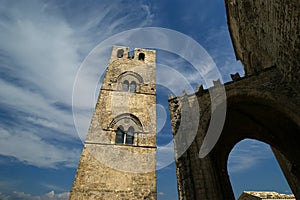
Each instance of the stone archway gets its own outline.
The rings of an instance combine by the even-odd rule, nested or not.
[[[212,111],[210,107],[210,100],[208,90],[197,94],[200,111],[200,120],[197,135],[189,148],[181,157],[176,160],[179,199],[186,199],[191,200],[196,199],[234,199],[233,192],[227,170],[227,165],[228,155],[236,143],[246,138],[250,138],[259,140],[269,144],[275,148],[273,150],[277,159],[296,198],[300,198],[300,190],[299,192],[300,178],[299,170],[300,162],[300,150],[299,146],[300,140],[300,97],[286,81],[277,81],[282,79],[282,75],[278,72],[277,68],[270,68],[256,75],[238,79],[238,80],[225,84],[227,99],[227,108],[225,125],[217,143],[211,152],[205,158],[199,159],[199,151],[207,131],[210,119],[211,112],[218,112],[218,108]],[[175,136],[180,118],[181,109],[185,97],[177,97],[170,100],[170,104],[171,116],[178,116],[172,119],[172,124]],[[182,141],[175,141],[175,152]],[[194,120],[192,114],[190,121]]]
[[[269,0],[247,1],[225,0],[228,25],[230,34],[237,59],[243,63],[246,77],[242,78],[237,74],[232,76],[233,81],[225,84],[228,105],[227,116],[224,128],[219,140],[214,149],[203,159],[199,159],[199,151],[207,132],[210,119],[210,113],[218,110],[211,111],[209,94],[207,90],[202,90],[196,91],[200,110],[200,117],[197,135],[188,149],[181,157],[176,159],[178,188],[179,199],[197,200],[202,199],[234,199],[233,193],[227,171],[227,161],[229,152],[236,143],[246,137],[260,140],[270,144],[277,149],[273,151],[296,198],[300,200],[300,157],[300,88],[299,31],[299,20],[300,12],[298,0]],[[192,98],[189,96],[184,97],[177,97],[169,99],[172,119],[172,132],[176,135],[181,119],[181,109],[185,103],[184,98]],[[187,135],[175,140],[175,155],[180,146],[189,135],[194,135],[187,130]],[[193,115],[184,121],[193,121]]]
[[[264,142],[254,139],[247,138],[247,139],[242,140],[236,144],[230,153],[228,158],[227,165],[228,172],[232,188],[236,199],[242,196],[247,196],[244,194],[246,191],[247,195],[250,191],[255,191],[259,192],[263,190],[262,195],[267,195],[266,191],[270,191],[269,195],[273,192],[277,192],[277,194],[283,194],[292,193],[291,189],[275,156],[270,145]]]
[[[284,105],[268,101],[268,99],[261,99],[256,96],[235,96],[228,99],[228,104],[227,115],[223,131],[218,142],[210,155],[212,160],[220,188],[224,198],[229,199],[233,199],[233,194],[227,168],[227,162],[229,154],[234,146],[243,139],[249,138],[258,140],[266,143],[271,146],[291,188],[296,197],[299,198],[300,193],[299,189],[300,179],[299,173],[300,159],[298,155],[300,155],[300,150],[299,146],[300,138],[300,124],[298,119],[291,118],[290,114],[284,112],[287,108],[279,108]]]

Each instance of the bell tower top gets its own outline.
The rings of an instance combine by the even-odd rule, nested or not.
[[[134,49],[133,52],[129,51],[129,48],[124,46],[113,46],[110,62],[111,63],[115,60],[128,59],[133,60],[137,60],[141,62],[148,63],[155,63],[156,61],[156,51],[154,50],[145,49],[137,48]]]

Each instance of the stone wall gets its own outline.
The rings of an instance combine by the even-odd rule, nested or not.
[[[242,61],[244,65],[246,74],[250,75],[265,68],[276,65],[283,75],[284,79],[290,82],[299,92],[300,80],[300,73],[299,69],[300,63],[300,6],[299,0],[226,0],[227,17],[229,28],[237,59]]]
[[[101,199],[105,200],[112,199],[124,200],[139,199],[156,199],[156,176],[155,171],[150,172],[141,174],[139,173],[132,173],[116,170],[111,168],[111,166],[107,166],[101,162],[96,159],[94,155],[91,155],[90,150],[86,149],[90,147],[87,144],[84,148],[77,171],[76,178],[70,195],[70,199],[78,199],[82,200],[91,199],[89,200]],[[99,151],[99,153],[104,153],[103,151]]]
[[[225,84],[227,99],[227,107],[226,118],[222,133],[218,141],[212,151],[204,158],[199,158],[199,152],[208,128],[212,113],[218,112],[218,106],[214,109],[211,108],[209,91],[204,89],[201,93],[196,93],[198,99],[200,120],[196,136],[187,150],[182,156],[176,158],[178,189],[179,199],[234,199],[234,197],[227,169],[227,160],[230,152],[236,143],[246,138],[250,138],[265,142],[282,153],[291,166],[294,166],[294,172],[289,168],[282,168],[290,185],[296,197],[299,196],[299,191],[298,186],[294,183],[300,180],[299,174],[295,173],[299,169],[300,161],[298,157],[300,150],[298,147],[300,140],[300,96],[286,81],[277,81],[283,80],[281,74],[276,67],[266,69],[255,75],[248,76]],[[176,97],[169,100],[172,120],[173,134],[176,135],[182,122],[182,109],[186,104],[186,98],[190,98],[194,99],[194,95],[188,96]],[[185,144],[191,134],[187,128],[186,135],[179,137],[175,137],[175,152],[181,151],[182,144]],[[192,113],[188,120],[193,121],[194,117]]]
[[[200,158],[199,154],[200,148],[206,136],[212,115],[219,112],[220,106],[211,106],[210,91],[217,89],[217,85],[205,91],[202,86],[192,95],[186,95],[169,99],[173,132],[175,143],[176,170],[177,176],[179,199],[193,200],[204,199],[234,199],[233,193],[227,169],[227,162],[228,156],[235,144],[246,138],[254,139],[270,144],[278,159],[279,163],[296,198],[300,199],[299,183],[300,179],[300,151],[299,147],[300,139],[300,57],[300,33],[300,14],[300,5],[298,0],[225,0],[229,29],[236,56],[244,64],[245,76],[241,78],[238,74],[232,75],[233,81],[225,84],[227,110],[225,123],[218,141],[210,153],[205,158]],[[195,120],[194,106],[190,106],[190,101],[195,101],[196,94],[199,107],[199,116],[197,134],[187,150],[181,155],[183,144],[190,140],[189,135],[193,135],[187,127],[185,136],[175,137],[182,127],[186,127],[185,122]],[[186,109],[191,113],[183,118]]]
[[[143,49],[135,49],[131,56],[127,47],[117,46],[113,48],[109,66],[107,68],[106,73],[88,132],[73,185],[70,195],[70,199],[91,199],[132,200],[143,199],[156,200],[156,96],[155,77],[156,66],[155,64],[156,56],[155,51]],[[125,144],[116,143],[116,132],[121,125],[126,132],[130,126],[134,128],[133,144]],[[127,85],[128,90],[124,91],[124,81],[135,84],[135,91],[130,91],[130,85]]]
[[[288,194],[282,194],[275,192],[257,192],[251,191],[253,192],[247,191],[245,192],[243,192],[241,196],[237,199],[240,200],[263,200],[261,199],[270,200],[285,200],[289,199],[290,200],[295,200],[295,199],[294,195]]]

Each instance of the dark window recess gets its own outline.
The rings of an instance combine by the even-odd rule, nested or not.
[[[134,92],[132,93],[136,92],[136,82],[134,81],[133,80],[130,84],[130,92]]]
[[[128,131],[124,131],[124,128],[121,126],[119,126],[116,133],[116,144],[126,144],[131,145],[133,144],[134,136],[134,128],[132,127],[133,126],[129,127]]]
[[[122,84],[122,91],[128,91],[129,87],[129,83],[126,79]]]
[[[119,144],[123,144],[124,142],[124,137],[125,133],[122,126],[119,126],[117,130],[116,139],[116,143]]]
[[[133,59],[134,59],[134,51],[130,51],[129,53],[128,51],[128,58]]]
[[[138,57],[138,60],[140,60],[144,61],[145,57],[145,54],[144,53],[140,53]]]
[[[123,49],[119,49],[117,52],[117,56],[118,58],[122,58],[124,53],[124,50]]]
[[[128,131],[126,135],[126,142],[124,143],[129,144],[133,144],[134,134],[134,128],[133,127],[129,127]]]

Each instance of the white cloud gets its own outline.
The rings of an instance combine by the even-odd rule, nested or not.
[[[55,129],[59,128],[59,125],[56,123],[52,121],[45,119],[34,117],[27,117],[27,119],[26,117],[27,121],[37,125],[39,125],[50,128],[55,128]]]
[[[73,130],[72,117],[73,116],[66,112],[55,107],[50,100],[39,93],[32,91],[25,87],[19,86],[13,85],[15,84],[0,79],[0,86],[1,96],[0,103],[5,106],[12,109],[24,113],[19,117],[23,117],[23,120],[33,123],[37,125],[41,125],[46,127],[51,128],[56,131],[58,130],[70,135],[72,137],[76,136],[71,134]]]
[[[166,145],[160,146],[157,147],[156,166],[156,168],[157,170],[162,169],[166,167],[172,163],[173,161],[174,163],[174,144],[172,140],[171,142]]]
[[[0,193],[0,199],[5,200],[67,200],[68,198],[69,193],[65,192],[66,193],[60,193],[56,194],[54,191],[50,191],[50,192],[43,195],[32,195],[27,193],[21,192],[16,192],[16,191],[9,194],[4,194]]]
[[[40,167],[51,168],[57,168],[59,165],[65,167],[77,167],[77,161],[79,157],[80,153],[80,149],[69,149],[63,146],[58,146],[51,144],[39,137],[35,135],[30,132],[22,130],[22,127],[16,132],[0,128],[0,154],[7,156],[12,156],[17,158],[21,161],[28,164]]]
[[[3,200],[9,200],[9,196],[6,195],[1,193],[0,191],[0,199]]]
[[[13,76],[29,84],[27,89],[36,89],[52,101],[57,101],[67,103],[71,97],[72,87],[77,69],[79,65],[79,57],[76,52],[77,48],[77,42],[73,31],[66,21],[62,18],[51,15],[41,11],[43,4],[35,2],[33,5],[35,9],[31,10],[27,13],[21,6],[23,3],[19,6],[14,5],[3,12],[10,20],[1,19],[1,27],[3,31],[0,32],[0,36],[1,50],[5,52],[14,62],[7,65],[15,72]]]
[[[242,77],[244,75],[244,71],[243,66],[240,61],[237,61],[236,58],[230,37],[228,27],[224,25],[222,26],[217,28],[213,28],[208,31],[204,44],[206,47],[207,45],[207,50],[210,54],[216,63],[222,75],[225,82],[231,81],[230,74],[235,74],[233,73],[239,72]]]
[[[45,188],[50,191],[65,191],[65,188],[64,188],[60,186],[55,185],[46,183],[41,183],[41,185]]]
[[[159,197],[160,196],[164,196],[166,194],[163,192],[158,192]]]
[[[75,167],[80,154],[79,150],[74,149],[74,142],[77,137],[74,127],[71,110],[72,104],[72,90],[76,74],[81,62],[88,52],[99,42],[115,33],[130,28],[143,26],[151,23],[153,17],[149,7],[139,0],[134,6],[121,3],[112,5],[110,1],[102,1],[98,5],[88,7],[89,13],[80,9],[86,9],[85,4],[75,7],[71,1],[59,2],[38,1],[23,2],[1,1],[0,14],[0,96],[0,109],[5,109],[8,113],[8,117],[1,122],[1,137],[0,154],[15,157],[19,160],[40,167]],[[91,117],[92,106],[81,111],[80,117],[87,118]],[[51,139],[62,142],[59,144],[51,143]],[[85,77],[87,82],[93,78]],[[80,124],[80,127],[86,127],[86,124]],[[125,4],[124,10],[119,8]],[[99,73],[91,75],[97,77]],[[90,120],[84,120],[87,124]],[[144,16],[139,18],[133,16]],[[71,145],[66,144],[71,141]],[[62,146],[63,141],[66,145]]]
[[[254,140],[245,139],[245,140],[240,141],[233,149],[230,154],[228,160],[228,169],[229,173],[232,173],[241,172],[251,168],[259,164],[262,160],[271,158],[273,155],[269,145],[263,143],[258,141]]]

